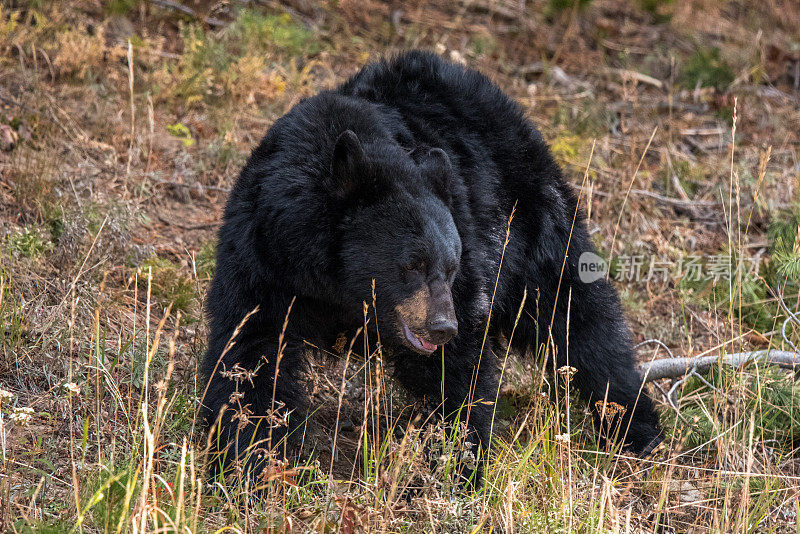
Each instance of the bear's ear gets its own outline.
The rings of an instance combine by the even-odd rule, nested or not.
[[[446,152],[440,148],[431,148],[422,159],[420,163],[421,170],[430,182],[434,191],[445,203],[449,207],[452,203],[452,192],[451,187],[454,173],[450,159]]]
[[[339,135],[335,144],[330,169],[330,178],[326,184],[330,194],[339,199],[347,198],[358,186],[358,177],[363,171],[366,161],[366,157],[361,142],[358,137],[353,131],[348,129]]]

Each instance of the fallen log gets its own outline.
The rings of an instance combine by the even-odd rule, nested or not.
[[[760,350],[756,351],[729,354],[722,356],[685,357],[660,359],[640,364],[639,371],[644,377],[645,382],[666,378],[676,378],[684,375],[694,370],[699,373],[707,372],[715,363],[735,367],[740,367],[754,361],[795,369],[800,369],[800,353],[777,350]]]

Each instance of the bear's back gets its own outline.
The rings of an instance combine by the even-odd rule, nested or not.
[[[412,51],[368,65],[339,87],[338,92],[388,106],[397,110],[411,123],[422,120],[435,127],[438,133],[446,138],[467,133],[476,135],[482,143],[492,149],[500,148],[520,134],[528,136],[532,130],[538,135],[526,119],[520,106],[487,77],[477,71],[442,59],[433,53],[421,51]]]

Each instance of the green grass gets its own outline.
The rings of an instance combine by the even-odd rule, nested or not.
[[[6,361],[11,361],[18,348],[22,343],[25,329],[25,313],[22,299],[13,289],[10,282],[13,278],[13,274],[9,268],[0,264],[0,345],[3,351],[3,356]]]
[[[246,51],[260,51],[267,52],[274,48],[291,56],[303,56],[312,55],[318,52],[321,46],[320,42],[316,40],[311,32],[294,21],[288,14],[274,15],[261,13],[253,10],[243,9],[239,14],[234,22],[228,29],[226,38],[229,48],[238,49],[239,55]]]
[[[667,22],[671,19],[671,15],[668,11],[669,7],[674,4],[674,0],[637,0],[640,8],[651,15],[655,23],[663,23]]]
[[[148,280],[150,276],[150,291],[155,300],[165,308],[170,304],[175,311],[190,312],[192,303],[196,301],[196,287],[195,283],[182,267],[166,258],[158,257],[152,257],[144,262],[140,267],[141,273],[138,279],[139,283],[139,291],[145,295],[148,288]]]
[[[138,9],[143,2],[143,0],[109,0],[106,6],[106,10],[109,15],[127,15],[135,9]]]
[[[7,239],[7,245],[10,252],[17,255],[28,258],[34,258],[43,254],[52,248],[52,243],[37,228],[26,226],[17,233],[9,235]]]
[[[682,86],[688,89],[693,89],[698,86],[703,87],[711,87],[721,90],[725,89],[735,80],[735,72],[722,56],[720,49],[716,47],[710,48],[697,48],[682,67],[680,71],[679,80]]]
[[[800,210],[796,210],[786,213],[778,213],[769,227],[768,233],[775,272],[782,280],[787,280],[795,284],[800,282]]]
[[[65,520],[38,521],[36,520],[30,521],[23,519],[17,519],[13,525],[13,531],[22,534],[71,534],[74,530],[74,525],[71,521]]]
[[[702,379],[694,375],[687,379],[680,392],[682,416],[689,422],[688,426],[681,424],[680,436],[686,448],[699,450],[718,449],[719,445],[718,439],[724,431],[733,433],[724,443],[732,442],[747,443],[750,438],[750,417],[754,418],[753,434],[756,442],[771,443],[774,452],[780,455],[788,455],[800,445],[800,389],[792,375],[770,366],[755,366],[743,371],[737,371],[724,367],[716,367],[704,374]],[[670,413],[669,420],[675,422],[674,413]]]
[[[781,325],[786,316],[777,299],[776,290],[780,291],[790,308],[794,306],[798,291],[797,283],[800,277],[800,216],[796,212],[777,214],[769,228],[767,234],[772,261],[743,262],[740,266],[738,256],[725,247],[715,257],[730,262],[726,274],[718,279],[684,277],[678,281],[678,287],[690,301],[705,304],[722,313],[732,315],[746,326],[761,332],[768,332]],[[701,258],[704,273],[708,273],[710,268],[710,258]]]
[[[216,266],[216,242],[212,240],[203,244],[196,255],[195,260],[197,276],[199,280],[210,281],[214,274]]]
[[[665,190],[672,195],[677,195],[673,191],[675,187],[672,181],[673,172],[678,179],[681,186],[687,194],[691,197],[699,190],[699,184],[705,183],[707,178],[707,170],[701,166],[693,164],[689,161],[681,160],[676,160],[670,165],[665,164],[658,170],[658,179],[663,182]]]
[[[248,9],[240,9],[234,21],[219,34],[212,34],[200,25],[191,24],[184,26],[182,39],[184,43],[183,52],[176,63],[167,65],[151,77],[158,95],[167,100],[177,100],[186,104],[217,103],[230,97],[256,95],[267,99],[283,92],[287,82],[286,69],[280,68],[277,60],[311,56],[325,47],[314,34],[297,23],[287,14],[275,15]]]
[[[547,8],[550,13],[559,12],[575,8],[582,10],[591,4],[592,0],[548,0]]]
[[[763,280],[757,279],[743,279],[740,283],[736,278],[736,258],[724,250],[716,257],[729,262],[731,275],[726,275],[715,280],[703,277],[696,279],[691,276],[685,276],[678,283],[679,290],[693,303],[705,305],[726,315],[731,314],[745,325],[760,332],[770,332],[781,314],[777,302],[770,298],[768,290]],[[710,269],[708,259],[700,259],[704,272]]]

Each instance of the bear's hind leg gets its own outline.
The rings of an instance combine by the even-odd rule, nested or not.
[[[553,269],[542,269],[531,281],[535,280],[540,290],[538,309],[539,342],[548,344],[549,354],[555,351],[556,369],[568,365],[577,369],[571,383],[578,388],[582,398],[588,402],[601,429],[601,439],[611,438],[623,442],[628,450],[638,454],[648,454],[660,441],[661,431],[657,414],[644,388],[642,379],[636,367],[630,336],[616,292],[604,279],[586,283],[580,280],[573,256],[579,257],[582,250],[578,247],[581,243],[579,238],[570,248],[570,257],[559,286],[559,280],[550,274]],[[552,364],[552,357],[548,356],[548,364]],[[530,314],[537,313],[531,307]]]

